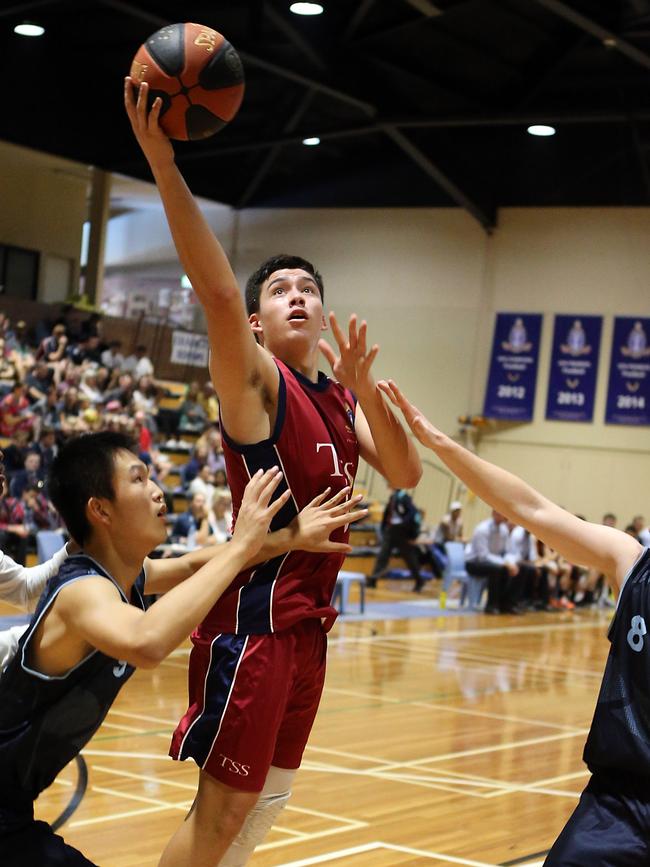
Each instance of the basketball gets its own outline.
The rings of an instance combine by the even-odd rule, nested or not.
[[[163,131],[171,138],[181,140],[203,139],[216,133],[234,118],[242,102],[244,90],[244,75],[242,63],[235,49],[220,33],[209,27],[194,23],[176,23],[159,29],[139,48],[131,64],[130,75],[135,85],[147,82],[149,86],[149,110],[157,96],[161,98],[162,104],[159,120]]]

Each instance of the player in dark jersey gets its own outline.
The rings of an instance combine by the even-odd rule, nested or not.
[[[609,631],[610,650],[583,758],[592,774],[578,805],[544,862],[547,867],[639,867],[650,864],[650,650],[647,626],[650,622],[650,548],[641,546],[635,538],[612,527],[587,522],[560,508],[514,475],[478,457],[439,431],[408,401],[392,381],[377,384],[402,411],[415,436],[444,462],[475,494],[514,523],[522,526],[570,561],[588,566],[607,576],[619,603]]]
[[[95,734],[117,694],[137,666],[155,667],[188,635],[238,573],[249,563],[286,551],[293,544],[328,547],[331,530],[360,514],[336,497],[324,503],[325,496],[316,497],[288,532],[268,534],[269,523],[291,496],[289,490],[268,505],[282,477],[277,468],[256,472],[247,486],[233,538],[228,544],[202,549],[175,560],[149,560],[146,555],[166,538],[164,498],[124,436],[110,433],[84,435],[63,446],[52,467],[50,493],[73,538],[81,544],[83,551],[68,558],[46,587],[31,622],[19,643],[18,650],[0,680],[0,864],[4,867],[48,867],[52,865],[91,865],[90,861],[54,834],[50,826],[33,818],[33,801]],[[145,611],[143,594],[165,594]]]
[[[343,334],[332,314],[330,320],[341,356],[323,342],[320,347],[333,367],[335,382],[318,371],[319,340],[327,325],[323,309],[323,281],[312,265],[298,256],[280,256],[267,261],[247,283],[246,305],[225,253],[201,213],[175,165],[173,147],[159,127],[160,100],[147,113],[147,87],[141,85],[136,105],[128,77],[125,83],[125,105],[134,133],[149,163],[160,192],[179,257],[206,314],[211,353],[210,371],[220,402],[227,472],[236,512],[245,479],[257,468],[279,463],[293,496],[276,521],[282,527],[326,484],[336,491],[352,485],[360,455],[384,475],[392,486],[409,488],[418,483],[422,469],[415,447],[375,387],[370,370],[378,348],[366,346],[366,325],[351,318],[348,336]],[[242,572],[193,636],[195,646],[190,661],[190,706],[173,739],[172,756],[194,759],[201,769],[195,806],[162,855],[161,867],[240,867],[246,860],[286,801],[316,713],[324,679],[326,632],[336,616],[330,600],[343,557],[335,552],[325,555],[303,552],[272,560],[253,572]],[[342,543],[346,537],[343,530],[335,539]]]

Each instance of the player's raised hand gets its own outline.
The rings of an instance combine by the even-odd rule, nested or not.
[[[389,379],[388,381],[382,380],[378,382],[377,388],[387,395],[393,404],[401,410],[407,423],[418,440],[424,445],[430,448],[434,448],[444,436],[423,414],[423,413],[406,398],[393,380]]]
[[[291,495],[291,490],[287,490],[271,504],[271,499],[283,476],[277,466],[265,471],[259,470],[252,476],[245,489],[242,501],[237,516],[232,541],[245,547],[249,556],[253,556],[261,548],[273,517],[280,511]]]
[[[142,82],[139,86],[136,99],[134,95],[135,84],[129,75],[124,80],[124,100],[126,111],[136,138],[146,158],[152,167],[157,164],[174,159],[174,152],[171,142],[159,125],[159,119],[162,103],[160,97],[156,98],[150,111],[147,110],[147,101],[149,86],[147,82]]]
[[[333,334],[339,349],[339,357],[324,339],[319,341],[319,348],[331,366],[334,377],[342,384],[353,391],[359,399],[374,393],[375,389],[375,383],[371,375],[370,370],[379,350],[379,346],[375,343],[368,352],[367,345],[367,324],[364,319],[357,328],[357,317],[354,313],[350,318],[347,337],[343,332],[334,313],[330,312],[329,319]]]
[[[350,553],[352,548],[349,544],[331,541],[330,536],[334,530],[367,517],[368,509],[356,509],[362,499],[362,495],[357,495],[347,500],[350,489],[346,487],[328,499],[331,489],[328,488],[304,507],[291,524],[290,528],[295,535],[292,544],[292,549],[322,553]]]

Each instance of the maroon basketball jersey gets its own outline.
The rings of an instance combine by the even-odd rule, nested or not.
[[[289,486],[293,495],[275,518],[271,526],[272,531],[285,526],[317,495],[330,486],[333,494],[348,485],[352,486],[358,468],[359,448],[354,428],[355,400],[351,392],[320,372],[316,384],[275,358],[279,371],[278,412],[272,436],[267,440],[251,445],[238,445],[222,430],[228,480],[232,493],[235,519],[247,482],[256,471],[278,465],[285,475],[274,496],[278,496]],[[337,614],[330,601],[344,555],[294,551],[268,561],[238,575],[199,627],[199,633],[259,634],[280,631],[305,618],[325,618],[329,627]],[[333,532],[331,538],[336,541],[348,541],[347,527]]]

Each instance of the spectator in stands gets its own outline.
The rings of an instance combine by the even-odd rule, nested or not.
[[[98,386],[97,377],[97,370],[93,367],[88,367],[82,375],[81,383],[79,389],[80,394],[87,398],[91,404],[95,405],[102,402],[103,396]]]
[[[35,418],[30,409],[30,405],[26,395],[27,387],[19,382],[15,382],[11,390],[0,402],[0,435],[13,438],[19,430],[29,431],[33,429]]]
[[[203,494],[198,493],[193,496],[188,509],[176,517],[171,537],[190,548],[196,547],[200,544],[199,537],[207,539],[209,535],[208,512],[206,500]]]
[[[58,385],[62,378],[66,363],[66,355],[68,347],[68,338],[64,325],[59,323],[53,326],[51,335],[42,340],[36,352],[35,359],[38,361],[43,360],[52,370],[54,383]]]
[[[107,407],[109,403],[117,403],[120,407],[124,409],[131,405],[134,389],[133,377],[128,373],[123,373],[119,375],[117,386],[106,391],[104,395],[104,401]]]
[[[605,526],[616,528],[617,524],[617,516],[612,513],[606,513],[603,518],[601,523]],[[583,520],[587,520],[584,517],[579,515],[578,517]]]
[[[41,422],[42,428],[48,428],[57,431],[60,429],[60,406],[56,388],[52,385],[47,393],[45,405],[42,409],[41,418]]]
[[[199,493],[204,496],[206,503],[212,503],[215,491],[214,478],[208,465],[204,464],[200,469],[196,477],[190,482],[188,490],[191,495]]]
[[[232,523],[233,519],[232,512],[232,498],[229,492],[228,495],[218,491],[214,495],[208,521],[210,532],[208,539],[208,544],[219,544],[227,542],[231,536]]]
[[[20,380],[22,371],[18,372],[16,366],[11,358],[12,354],[6,345],[5,338],[0,336],[0,385],[5,386],[4,391],[10,390],[12,383],[17,380]]]
[[[205,460],[213,474],[220,470],[225,471],[225,460],[223,450],[220,430],[217,426],[213,425],[206,429],[196,442],[195,447],[204,450],[206,456]]]
[[[11,443],[4,448],[4,474],[9,482],[15,473],[24,468],[25,459],[30,448],[30,440],[31,432],[26,430],[18,430],[13,437]]]
[[[25,372],[29,370],[35,362],[33,346],[28,336],[27,327],[24,320],[19,320],[16,324],[14,330],[6,335],[6,339],[7,345],[12,353],[12,359],[14,363],[19,371],[19,378],[24,379]]]
[[[227,477],[225,469],[218,469],[214,474],[215,495],[220,494],[230,496],[230,490],[228,484]]]
[[[392,489],[392,493],[383,514],[381,525],[381,546],[371,575],[366,580],[368,587],[376,587],[377,581],[385,572],[391,553],[395,549],[406,563],[414,580],[414,592],[420,592],[424,583],[420,573],[418,551],[414,541],[418,538],[420,527],[420,516],[409,494],[404,489]]]
[[[101,353],[101,364],[110,370],[116,369],[121,370],[125,360],[121,351],[122,343],[120,340],[114,340],[109,342],[108,347]]]
[[[518,587],[515,581],[519,571],[517,564],[506,559],[509,537],[509,533],[506,518],[493,509],[492,516],[477,525],[465,551],[466,569],[471,576],[488,579],[488,596],[485,611],[490,614],[507,613],[521,613],[516,606]]]
[[[79,430],[80,413],[82,409],[78,391],[76,387],[72,386],[68,388],[59,404],[59,427],[63,434],[68,435]]]
[[[142,376],[153,376],[154,372],[154,367],[152,362],[147,356],[147,347],[143,344],[136,346],[134,354],[126,358],[122,366],[123,370],[132,373],[134,381],[138,382]]]
[[[634,531],[634,535],[641,544],[648,545],[650,544],[650,533],[648,533],[648,539],[644,542],[644,532],[647,532],[645,519],[643,515],[637,515],[632,519],[631,525]]]
[[[54,375],[52,370],[47,363],[41,360],[35,363],[33,368],[26,377],[25,383],[28,389],[27,393],[28,397],[32,402],[34,411],[38,411],[44,408],[46,403],[47,395],[54,381]]]
[[[49,529],[52,525],[50,511],[46,500],[36,487],[26,487],[20,498],[8,497],[0,505],[0,549],[8,551],[14,560],[24,566],[29,545],[33,546],[36,532],[40,529]]]
[[[195,432],[203,430],[207,422],[207,415],[199,399],[200,387],[198,381],[192,381],[189,385],[183,402],[180,408],[179,430],[184,431],[188,431]]]
[[[423,552],[423,560],[430,565],[433,575],[441,578],[448,563],[448,555],[445,547],[445,543],[454,541],[463,542],[462,502],[455,500],[450,503],[449,510],[441,519],[437,526],[432,539],[428,537],[420,542],[427,547]]]
[[[199,401],[205,413],[208,424],[219,424],[219,404],[215,389],[210,380],[207,380],[203,385],[199,393]]]
[[[56,442],[56,435],[54,429],[50,427],[43,426],[40,431],[38,441],[31,446],[31,450],[39,454],[41,461],[41,465],[45,478],[47,478],[51,465],[58,452],[58,446]]]
[[[13,475],[10,485],[10,495],[18,500],[27,488],[34,488],[40,492],[44,490],[46,477],[44,470],[41,463],[41,457],[38,451],[30,450],[25,457],[25,463],[23,469],[19,470]]]

